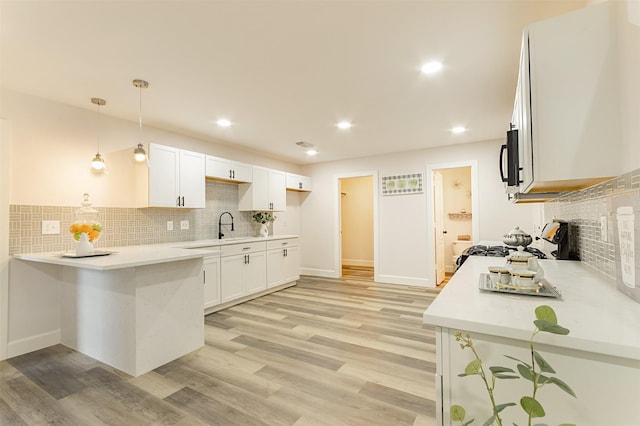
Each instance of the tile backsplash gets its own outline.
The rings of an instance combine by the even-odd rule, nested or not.
[[[252,212],[238,212],[238,188],[236,184],[213,181],[206,181],[206,209],[127,208],[94,207],[99,213],[99,220],[104,230],[96,244],[96,248],[144,244],[148,244],[209,239],[216,239],[218,235],[218,219],[221,213],[228,211],[234,216],[234,232],[230,232],[230,226],[223,226],[223,232],[229,237],[255,236],[255,224],[252,218]],[[66,251],[75,248],[75,242],[68,230],[72,222],[76,220],[76,210],[80,209],[81,193],[77,206],[10,205],[9,246],[10,254],[36,252]],[[60,220],[60,234],[50,235],[42,235],[42,220]],[[180,222],[185,220],[189,221],[189,230],[180,230]],[[167,221],[173,221],[173,231],[167,231]],[[225,215],[222,223],[229,223],[229,217]]]
[[[570,229],[570,250],[578,254],[581,261],[589,265],[609,277],[615,279],[616,271],[613,225],[615,213],[611,203],[616,197],[625,196],[640,197],[640,169],[638,169],[597,185],[578,191],[571,192],[551,202],[545,204],[545,217],[568,220]],[[606,217],[607,225],[607,234],[604,239],[601,232],[601,217]]]

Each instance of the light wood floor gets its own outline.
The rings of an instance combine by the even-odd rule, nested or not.
[[[132,378],[88,357],[60,345],[0,362],[0,425],[226,425],[333,425],[434,425],[434,416],[434,331],[421,324],[421,315],[437,294],[437,290],[378,284],[360,280],[304,278],[296,286],[207,316],[205,330],[206,345],[201,349],[137,378]]]

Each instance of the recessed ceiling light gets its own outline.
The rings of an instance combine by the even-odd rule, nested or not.
[[[341,121],[337,123],[337,127],[340,129],[344,130],[349,129],[352,127],[352,123],[348,121]]]
[[[315,156],[317,153],[318,152],[314,149],[308,149],[306,152],[307,155],[311,156]]]
[[[432,61],[422,65],[421,70],[422,74],[433,74],[438,72],[442,70],[443,65],[441,62],[437,61]]]
[[[466,132],[467,129],[463,126],[456,126],[451,129],[451,133],[456,134],[460,134]]]
[[[231,121],[225,118],[221,118],[216,121],[216,124],[221,127],[228,127],[232,125]]]

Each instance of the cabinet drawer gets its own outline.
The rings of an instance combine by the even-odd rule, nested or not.
[[[298,238],[287,238],[289,239],[272,240],[267,242],[267,250],[290,247],[294,246],[298,246]]]
[[[221,256],[230,256],[240,254],[245,254],[260,251],[265,251],[267,246],[266,247],[266,242],[248,242],[246,243],[242,243],[225,245],[221,246]]]

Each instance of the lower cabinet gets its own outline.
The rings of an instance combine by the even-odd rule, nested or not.
[[[221,304],[220,273],[220,256],[216,254],[216,255],[204,258],[203,263],[204,305],[205,309]]]
[[[222,246],[221,263],[220,267],[221,271],[221,303],[228,302],[266,289],[266,242],[258,242],[256,243],[244,243],[226,245]]]
[[[283,284],[299,279],[299,250],[297,238],[269,241],[267,244],[267,288],[271,288]]]

